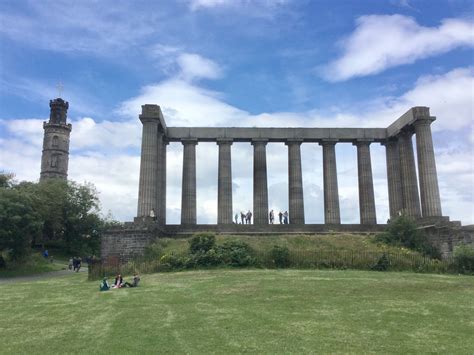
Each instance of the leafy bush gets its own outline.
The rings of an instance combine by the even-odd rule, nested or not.
[[[376,240],[392,245],[399,246],[403,246],[410,249],[415,250],[425,255],[433,258],[440,259],[441,257],[439,250],[432,245],[424,232],[418,229],[416,223],[409,217],[403,215],[394,219],[388,224],[386,232],[378,236]]]
[[[455,248],[454,253],[454,260],[455,266],[457,271],[461,273],[474,273],[474,246],[462,245]]]
[[[195,254],[201,252],[201,253],[205,253],[215,247],[215,235],[211,233],[197,233],[189,242],[189,250],[191,254]]]
[[[190,267],[205,266],[205,267],[221,265],[223,261],[221,253],[217,250],[213,248],[205,252],[197,252],[191,255],[190,259],[187,266]]]
[[[182,269],[186,267],[188,263],[186,259],[184,257],[176,255],[172,253],[168,253],[170,254],[164,254],[160,259],[160,261],[164,268],[169,269]]]
[[[377,271],[386,271],[389,269],[390,265],[390,261],[386,253],[383,253],[383,254],[379,259],[377,262],[371,269]]]
[[[250,246],[246,243],[242,241],[238,240],[227,240],[223,245],[219,247],[223,263],[227,265],[233,266],[237,266],[241,267],[255,265],[257,260],[252,256],[252,250]]]
[[[290,258],[289,251],[288,247],[275,245],[272,249],[271,251],[271,255],[273,260],[274,265],[279,268],[284,268],[289,266],[290,264]]]

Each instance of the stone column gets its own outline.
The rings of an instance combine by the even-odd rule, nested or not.
[[[414,156],[412,141],[411,136],[412,138],[413,132],[409,129],[404,129],[399,135],[399,147],[400,165],[401,179],[404,213],[408,216],[415,218],[421,217],[420,203],[418,190],[418,186]]]
[[[323,149],[323,172],[324,194],[324,202],[325,224],[340,224],[340,213],[338,189],[337,171],[335,147],[337,140],[326,139],[319,143]]]
[[[232,140],[226,140],[222,139],[217,141],[219,148],[218,175],[218,224],[233,224],[232,212],[232,179],[231,156],[231,150]]]
[[[182,201],[181,220],[181,224],[196,224],[196,151],[197,139],[188,139],[186,140],[182,139],[183,149],[183,165],[182,188]]]
[[[166,225],[166,185],[167,163],[167,146],[169,143],[164,136],[162,140],[159,151],[160,160],[159,158],[159,184],[158,182],[159,188],[159,195],[157,205],[158,206],[157,217],[158,222],[162,225]]]
[[[158,135],[159,117],[149,116],[145,114],[145,108],[142,108],[142,113],[139,117],[143,125],[142,134],[141,159],[140,166],[139,188],[138,205],[137,217],[149,216],[151,209],[156,211],[158,165]]]
[[[296,140],[288,139],[285,144],[288,146],[288,172],[289,194],[289,224],[305,224],[304,209],[303,184],[302,177],[301,154],[300,150],[301,140]]]
[[[353,144],[357,146],[358,177],[359,187],[360,222],[362,224],[376,224],[376,215],[373,183],[370,152],[370,140],[359,140]]]
[[[442,216],[440,197],[438,183],[432,136],[430,125],[436,119],[433,117],[425,117],[414,122],[415,129],[418,163],[418,167],[420,187],[420,192],[422,212],[423,217],[435,217]]]
[[[266,153],[266,148],[267,140],[253,140],[252,144],[254,148],[254,160],[253,193],[253,216],[254,224],[259,225],[263,225],[268,224],[268,197],[267,176]]]
[[[388,191],[389,203],[390,219],[398,216],[399,212],[403,210],[403,199],[401,181],[400,162],[398,140],[396,139],[390,139],[385,142],[381,143],[386,147],[386,157],[387,175]]]

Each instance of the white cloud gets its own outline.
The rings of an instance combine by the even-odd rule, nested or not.
[[[275,8],[282,5],[287,4],[290,0],[188,0],[189,5],[190,9],[194,11],[201,9],[211,9],[227,7],[232,7],[233,9],[237,7],[252,7],[256,9],[264,8],[271,9]],[[248,15],[254,15],[253,13]]]
[[[233,0],[189,0],[189,5],[192,10],[196,10],[200,8],[212,8],[225,5],[229,5],[232,4]]]
[[[53,0],[55,1],[28,2],[26,11],[22,7],[6,10],[2,14],[2,26],[0,26],[0,34],[19,42],[26,43],[34,47],[62,52],[87,52],[104,55],[109,55],[116,50],[126,50],[142,42],[147,36],[160,30],[163,19],[155,6],[152,11],[136,12],[136,5],[124,2],[108,1],[97,2],[91,7],[91,3],[79,2],[72,3],[66,0]]]
[[[220,67],[213,61],[209,59],[203,57],[197,54],[183,53],[178,56],[177,61],[181,71],[181,76],[185,79],[189,80],[202,78],[205,79],[216,79],[222,76],[222,71]]]
[[[459,47],[474,47],[474,24],[471,20],[459,19],[444,19],[439,27],[428,27],[420,26],[413,18],[400,15],[371,15],[359,17],[356,22],[356,29],[351,35],[340,43],[343,52],[341,57],[322,68],[322,74],[328,81],[341,81],[356,77],[377,74],[388,68],[411,63],[417,60],[444,53]]]

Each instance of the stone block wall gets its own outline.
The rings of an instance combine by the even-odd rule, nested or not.
[[[424,228],[434,246],[440,250],[443,258],[448,258],[453,256],[454,247],[461,245],[474,245],[474,225],[464,226],[464,227],[454,224],[455,225],[435,226]]]
[[[158,234],[158,230],[149,225],[141,224],[128,223],[124,226],[107,230],[102,236],[101,247],[101,258],[105,261],[111,258],[117,259],[121,262],[125,262],[134,257],[143,255],[146,247],[156,239]]]

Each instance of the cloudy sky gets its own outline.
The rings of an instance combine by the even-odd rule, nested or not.
[[[474,10],[471,0],[385,0],[342,1],[280,0],[70,1],[1,0],[0,5],[0,171],[14,172],[18,180],[38,181],[39,177],[43,130],[41,123],[49,118],[49,100],[58,97],[57,83],[63,83],[62,97],[70,103],[69,120],[72,124],[69,178],[79,182],[92,182],[98,189],[104,213],[111,212],[116,219],[126,221],[135,217],[137,204],[141,127],[138,116],[142,104],[160,104],[168,126],[379,127],[385,127],[413,106],[429,106],[436,119],[432,126],[443,213],[466,224],[474,224]],[[201,142],[197,147],[198,223],[216,223],[217,197],[217,145]],[[323,223],[322,148],[316,144],[303,144],[302,151],[306,222]],[[357,223],[359,218],[357,180],[356,151],[351,144],[338,144],[336,148],[342,223]],[[234,211],[247,210],[252,207],[252,147],[245,142],[232,145]],[[287,148],[282,144],[268,144],[269,205],[276,210],[288,209]],[[179,223],[182,162],[182,145],[173,143],[168,146],[167,223]],[[385,148],[373,143],[371,148],[378,222],[385,222],[388,216]]]

